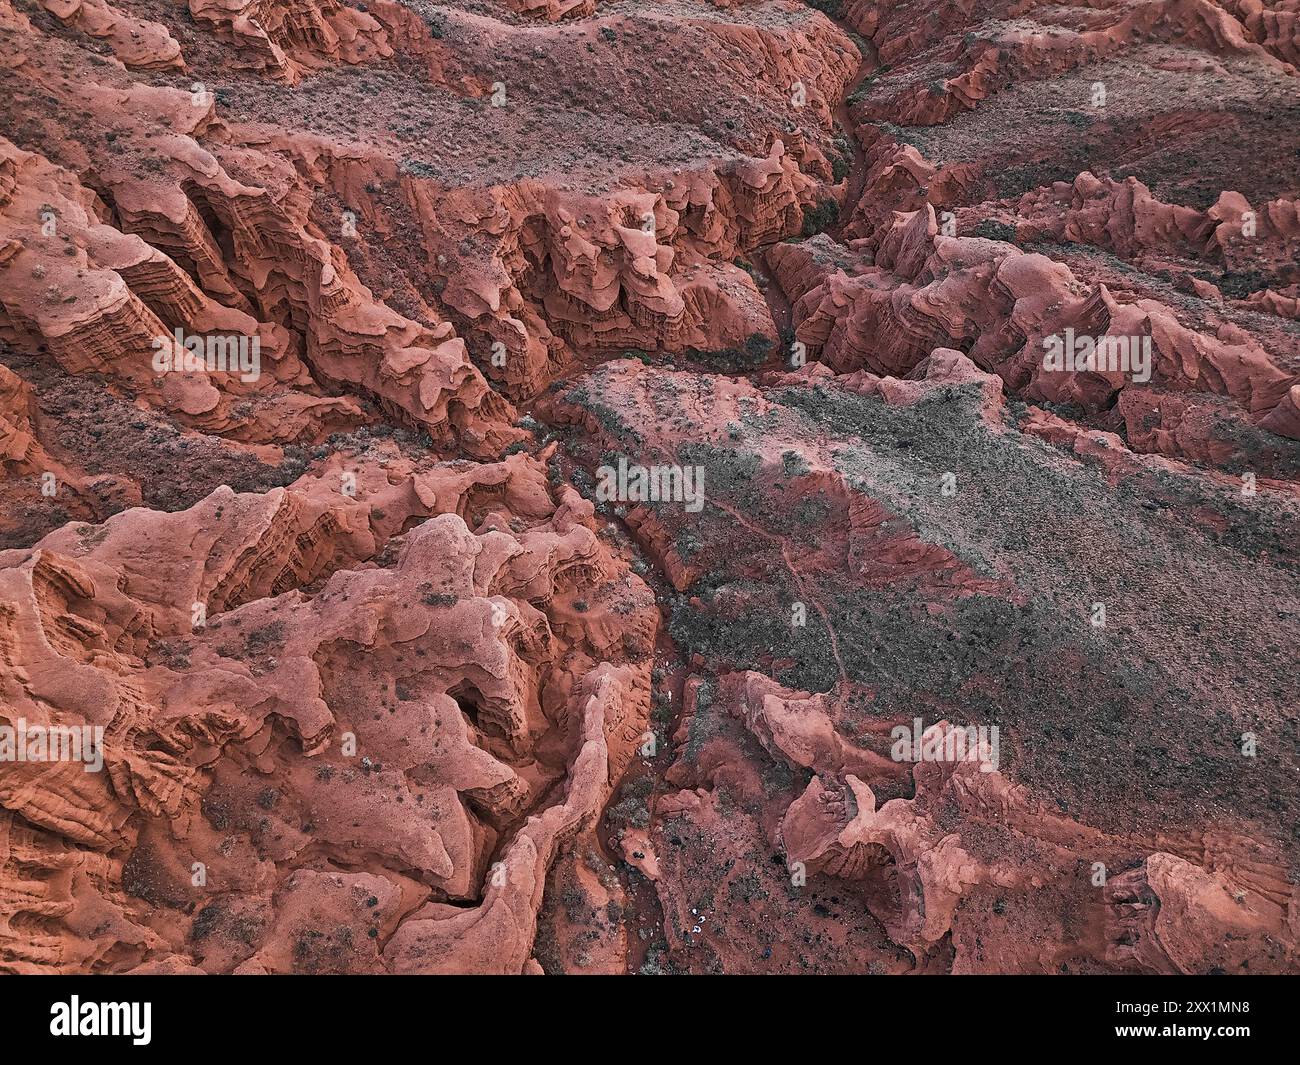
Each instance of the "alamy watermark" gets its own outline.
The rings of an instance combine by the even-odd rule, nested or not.
[[[151,364],[156,373],[177,372],[208,372],[239,373],[241,382],[250,383],[258,380],[261,372],[260,337],[241,335],[219,336],[188,335],[178,326],[171,336],[156,337],[151,341],[155,352]]]
[[[1000,764],[999,726],[984,726],[950,727],[946,731],[936,724],[924,730],[922,718],[913,718],[912,726],[900,725],[891,729],[891,756],[895,762],[948,762],[975,761],[980,763],[980,771],[986,773],[996,772]]]
[[[1044,354],[1042,366],[1046,372],[1122,372],[1130,374],[1134,383],[1147,383],[1151,377],[1151,336],[1100,336],[1077,335],[1072,327],[1067,327],[1063,334],[1054,334],[1043,338]]]
[[[103,726],[80,725],[76,726],[30,724],[23,718],[18,718],[15,724],[0,724],[0,762],[30,762],[81,761],[85,772],[98,772],[104,767]]]
[[[131,1037],[133,1045],[142,1046],[151,1043],[151,1002],[82,1002],[78,995],[72,995],[68,1002],[55,1002],[50,1006],[51,1018],[49,1029],[52,1036],[72,1036],[77,1037],[96,1036]]]
[[[597,468],[596,496],[600,502],[671,502],[684,504],[684,509],[690,513],[700,513],[704,504],[704,468],[700,466],[657,465],[647,466],[628,463],[626,457],[619,457],[617,466],[603,465]]]

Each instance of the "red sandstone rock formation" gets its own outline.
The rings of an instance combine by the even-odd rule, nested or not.
[[[978,364],[997,370],[1010,386],[1032,400],[1075,404],[1091,413],[1106,409],[1122,390],[1120,406],[1133,447],[1219,464],[1241,457],[1241,452],[1214,438],[1216,426],[1206,426],[1206,435],[1177,433],[1178,415],[1162,418],[1161,402],[1167,397],[1176,403],[1187,393],[1208,393],[1234,402],[1215,404],[1219,426],[1234,420],[1290,436],[1296,420],[1294,391],[1300,377],[1282,368],[1246,333],[1225,323],[1214,336],[1182,326],[1173,310],[1155,300],[1118,301],[1103,283],[1090,289],[1059,262],[999,242],[940,234],[932,207],[897,217],[881,237],[870,264],[860,266],[852,273],[800,246],[779,245],[770,253],[775,273],[802,318],[796,337],[841,373],[864,367],[876,372],[906,373],[937,344],[961,345]],[[1051,338],[1064,336],[1066,328],[1091,337],[1149,338],[1150,364],[1143,375],[1117,365],[1081,371],[1050,366],[1046,360]],[[1248,454],[1247,458],[1272,472],[1270,455]],[[866,337],[889,337],[887,344],[865,344]],[[1114,219],[1119,212],[1103,208],[1104,217]]]
[[[203,966],[247,972],[342,966],[357,971],[481,968],[519,972],[528,958],[537,887],[558,845],[594,819],[612,778],[625,767],[644,714],[648,668],[627,658],[652,642],[655,622],[643,585],[612,560],[590,528],[591,506],[569,490],[557,507],[535,462],[519,456],[465,476],[443,466],[394,478],[372,463],[357,471],[351,496],[341,490],[345,468],[257,498],[221,491],[180,515],[128,510],[101,526],[68,527],[29,550],[0,553],[11,615],[5,626],[6,657],[27,665],[4,680],[6,717],[44,724],[73,720],[103,726],[106,768],[99,777],[71,767],[9,766],[2,785],[13,860],[50,870],[7,904],[6,925],[22,926],[30,907],[69,909],[69,920],[32,943],[11,930],[5,954],[22,972],[97,967],[107,946],[79,924],[78,912],[99,909],[129,927],[116,962],[146,961],[163,943],[189,941]],[[313,943],[305,959],[294,946],[324,913],[336,908],[361,947],[373,926],[384,938],[356,957],[339,943]],[[308,846],[371,869],[359,898],[345,880],[293,869]],[[486,877],[492,883],[477,912],[455,906],[456,921],[439,918],[449,901],[472,899]],[[235,920],[257,930],[234,955],[224,933]],[[188,868],[202,863],[206,890],[192,892]],[[498,841],[517,821],[522,828],[498,854]],[[557,782],[568,796],[558,803],[545,799]],[[53,874],[74,869],[84,888]],[[435,943],[453,957],[438,964]],[[390,944],[398,917],[410,915]]]

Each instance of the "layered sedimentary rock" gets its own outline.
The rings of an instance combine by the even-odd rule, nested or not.
[[[375,465],[335,471],[259,497],[222,491],[178,515],[129,510],[98,526],[68,527],[29,550],[0,553],[5,589],[5,658],[24,666],[4,678],[6,717],[33,725],[84,723],[103,728],[103,774],[64,764],[7,766],[3,782],[9,876],[24,868],[24,892],[6,898],[4,957],[15,971],[65,971],[149,961],[168,943],[209,971],[431,971],[451,967],[521,972],[530,951],[537,890],[557,847],[589,826],[642,729],[649,685],[644,657],[657,625],[645,586],[612,559],[591,528],[592,507],[567,489],[555,503],[537,463],[522,456],[464,474],[440,465],[395,479]],[[130,930],[115,943],[91,936],[83,921],[98,911]],[[345,876],[300,865],[308,855],[367,873]],[[44,915],[42,936],[26,937],[37,915]]]
[[[936,346],[961,346],[979,365],[993,368],[1020,394],[1033,401],[1074,405],[1091,414],[1106,410],[1118,400],[1130,441],[1139,448],[1209,462],[1244,461],[1272,474],[1281,462],[1294,471],[1295,447],[1261,437],[1257,449],[1234,448],[1227,440],[1180,435],[1164,417],[1153,426],[1147,423],[1166,395],[1179,400],[1189,393],[1216,406],[1217,435],[1241,434],[1241,427],[1257,426],[1296,440],[1296,378],[1247,333],[1224,322],[1216,335],[1184,327],[1171,307],[1154,300],[1118,300],[1105,284],[1086,286],[1067,267],[1045,256],[981,237],[943,236],[931,207],[894,216],[868,265],[858,265],[852,273],[798,245],[780,245],[770,253],[775,272],[802,319],[795,336],[813,354],[841,373],[861,369],[905,375]],[[1081,369],[1050,362],[1051,344],[1067,336],[1087,336],[1098,348],[1111,343],[1122,358]],[[1128,358],[1135,345],[1145,351],[1146,365]]]
[[[105,40],[116,57],[127,67],[139,70],[185,68],[180,47],[165,27],[153,22],[133,18],[117,9],[106,0],[49,0],[41,5],[66,25],[73,27],[93,37]]]
[[[216,34],[233,42],[239,64],[294,83],[307,71],[333,61],[357,63],[393,55],[384,21],[385,5],[377,6],[378,18],[367,10],[360,10],[329,0],[291,0],[287,2],[259,2],[255,0],[193,0],[188,8],[196,21],[211,27]]]

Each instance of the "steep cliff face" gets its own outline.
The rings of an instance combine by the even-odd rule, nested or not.
[[[1258,0],[900,3],[688,0],[606,5],[587,0],[188,0],[0,0],[0,972],[1262,972],[1300,969],[1294,659],[1300,644],[1300,218],[1297,12]]]

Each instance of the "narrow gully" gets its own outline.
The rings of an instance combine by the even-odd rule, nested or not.
[[[626,860],[609,812],[627,787],[647,777],[653,778],[647,803],[653,825],[655,807],[666,790],[665,774],[672,763],[671,739],[681,724],[685,683],[690,674],[689,656],[677,647],[669,633],[669,604],[677,594],[656,558],[638,549],[639,539],[622,517],[612,513],[603,517],[620,530],[619,548],[629,562],[639,558],[647,568],[641,575],[654,593],[660,614],[652,665],[660,679],[651,690],[668,698],[671,714],[662,729],[649,724],[656,737],[656,756],[648,759],[637,752],[619,780],[611,783],[610,793],[597,821],[596,834],[602,857],[622,885],[626,902],[623,919],[626,938],[625,966],[628,974],[640,971],[652,946],[663,939],[665,915],[654,885]],[[865,190],[866,160],[850,111],[849,100],[878,64],[874,47],[864,41],[867,52],[833,112],[837,124],[853,144],[853,157],[845,183],[837,222],[826,232],[839,243]],[[787,344],[795,328],[793,306],[767,260],[768,244],[754,248],[749,256],[771,315],[776,334]],[[533,401],[518,406],[558,440],[556,455],[566,483],[573,483],[573,470],[579,465],[567,452],[563,435],[540,416]],[[566,377],[559,379],[561,385],[573,379],[573,371],[591,369],[619,353],[605,350],[579,359]],[[772,361],[747,377],[784,363],[789,351],[778,351]],[[856,41],[862,40],[840,19],[832,19]]]

